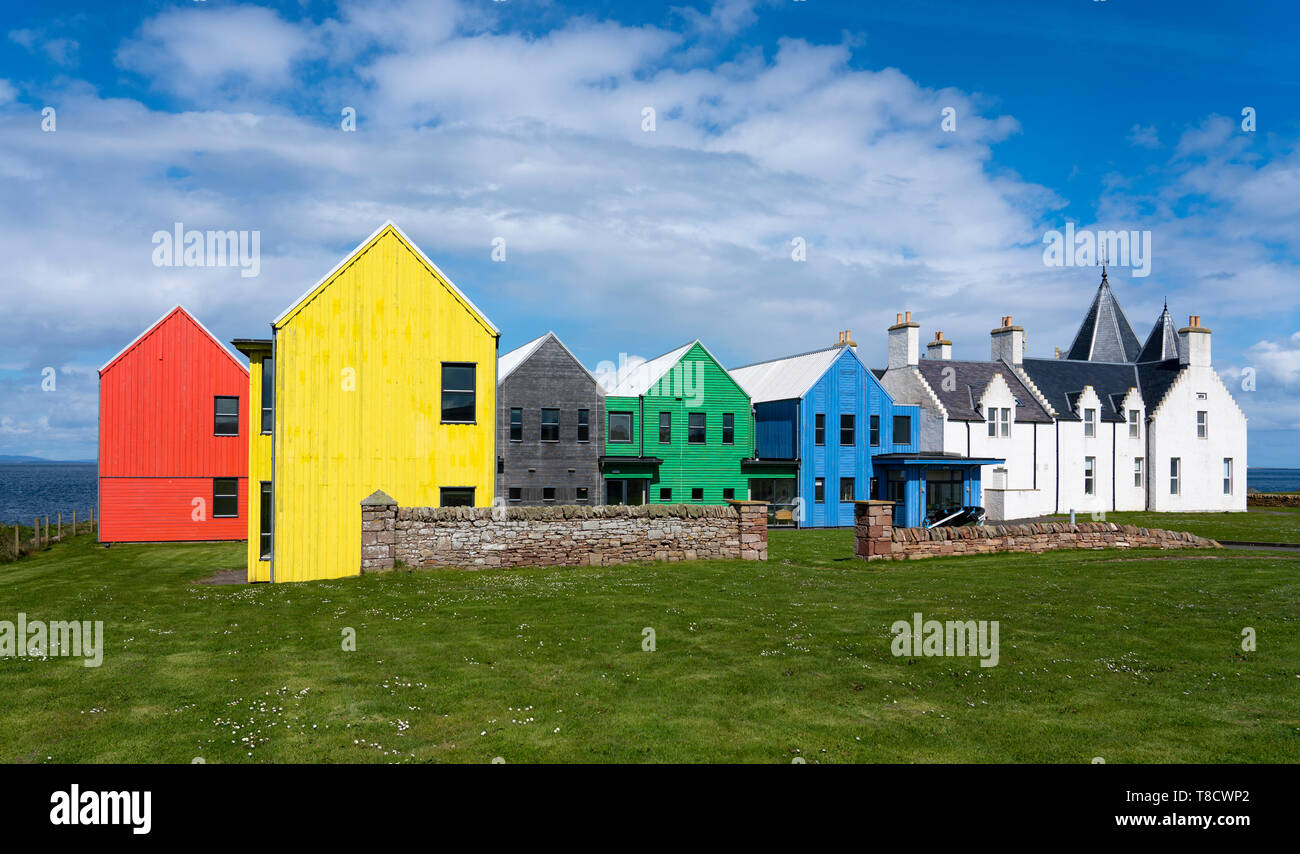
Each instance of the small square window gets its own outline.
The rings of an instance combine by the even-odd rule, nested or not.
[[[735,496],[735,492],[734,488],[723,488],[723,500],[734,500]]]
[[[559,409],[551,408],[541,408],[540,437],[541,441],[554,442],[559,441]]]
[[[444,507],[467,506],[473,506],[475,489],[471,487],[445,487],[440,489],[440,506]]]
[[[230,437],[239,436],[239,398],[235,396],[215,396],[214,401],[214,435]]]
[[[703,488],[697,488],[691,488],[691,500],[696,501],[702,501],[704,496],[704,492]]]
[[[554,502],[556,498],[556,487],[544,487],[542,491],[542,500],[545,502]]]
[[[613,443],[631,443],[633,439],[633,412],[610,412],[609,417],[608,442]]]
[[[508,490],[508,500],[511,502],[520,502],[522,499],[522,488],[518,487],[510,487]]]
[[[671,488],[660,488],[659,493],[659,500],[663,502],[670,502],[672,498],[672,492]]]
[[[213,483],[212,518],[238,518],[238,478],[214,478]]]
[[[588,503],[589,497],[589,489],[586,487],[577,487],[575,491],[575,499],[576,503]]]

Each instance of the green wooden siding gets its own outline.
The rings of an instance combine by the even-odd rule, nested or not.
[[[753,427],[749,397],[722,367],[697,343],[688,350],[674,367],[640,399],[636,397],[609,396],[606,401],[606,413],[633,412],[634,431],[631,443],[606,442],[606,456],[643,456],[662,458],[656,475],[650,477],[648,503],[690,503],[719,504],[724,502],[723,489],[734,489],[734,499],[742,500],[748,498],[748,474],[741,471],[741,460],[753,456]],[[705,414],[705,444],[691,444],[687,441],[690,413]],[[659,441],[660,412],[670,412],[671,440],[667,445]],[[723,444],[723,414],[734,415],[734,443]],[[703,501],[692,502],[691,489],[703,489]],[[659,497],[661,488],[672,489],[671,498],[665,501]],[[612,473],[606,466],[606,479],[629,476]]]

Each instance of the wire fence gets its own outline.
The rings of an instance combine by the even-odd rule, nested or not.
[[[0,562],[11,562],[51,547],[74,536],[97,534],[97,521],[94,508],[87,514],[73,511],[66,516],[60,512],[52,516],[34,517],[31,525],[0,525]]]

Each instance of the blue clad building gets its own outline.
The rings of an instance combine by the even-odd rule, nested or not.
[[[755,455],[742,464],[749,478],[751,499],[769,501],[772,523],[819,527],[852,526],[855,501],[892,496],[902,505],[908,499],[905,484],[889,486],[873,458],[884,454],[897,461],[915,455],[919,449],[920,407],[896,405],[874,374],[861,361],[846,331],[834,347],[733,369],[730,373],[752,398],[755,423]],[[915,470],[900,464],[895,470],[905,473]],[[921,507],[914,498],[918,520]]]

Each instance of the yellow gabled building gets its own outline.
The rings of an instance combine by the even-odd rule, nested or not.
[[[388,221],[272,323],[271,339],[239,339],[233,344],[250,358],[250,418],[248,580],[253,581],[298,581],[358,575],[361,567],[361,500],[381,488],[402,506],[493,505],[496,455],[494,426],[498,329],[395,224]]]

